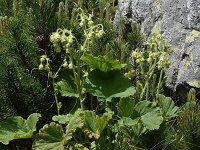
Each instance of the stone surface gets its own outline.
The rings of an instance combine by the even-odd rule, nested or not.
[[[167,40],[170,44],[170,48],[172,52],[170,68],[166,70],[166,75],[168,78],[166,84],[171,90],[176,91],[179,86],[190,86],[200,88],[200,0],[118,0],[118,9],[115,16],[114,23],[116,26],[122,16],[125,21],[126,25],[136,22],[141,25],[141,32],[146,40],[151,34],[153,28],[157,28],[162,35],[163,38]]]

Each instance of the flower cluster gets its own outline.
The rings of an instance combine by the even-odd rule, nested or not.
[[[93,37],[101,38],[102,37],[104,33],[103,26],[102,24],[97,24],[96,26],[92,20],[92,14],[86,15],[84,12],[80,7],[76,20],[79,24],[80,30],[84,35],[84,40],[79,41],[72,32],[71,30],[65,29],[57,29],[56,32],[53,32],[50,37],[50,41],[52,42],[54,49],[56,53],[60,53],[63,49],[65,49],[66,55],[64,59],[61,67],[62,67],[75,70],[74,69],[76,68],[73,62],[77,60],[74,59],[80,59],[80,57],[90,48],[88,48],[93,41]],[[49,68],[49,60],[46,55],[42,55],[40,60],[41,62],[38,69],[43,70],[43,69],[48,70]],[[69,61],[67,61],[67,58],[69,58]]]
[[[87,40],[91,40],[93,36],[94,38],[94,36],[100,38],[104,35],[103,26],[99,24],[100,25],[93,26],[88,29],[87,28],[84,32],[84,34]]]
[[[161,42],[162,44],[164,42],[162,38],[162,35],[160,34],[156,34],[158,35],[155,35],[148,39],[147,43],[152,51],[153,50],[154,50],[161,46]]]
[[[39,71],[40,70],[45,70],[49,71],[50,70],[49,65],[49,63],[50,59],[46,56],[48,55],[42,55],[40,59]]]
[[[154,52],[150,51],[148,56],[147,61],[150,65],[153,61],[154,60],[159,56],[159,53],[158,52]]]
[[[159,61],[157,62],[158,68],[158,70],[165,69],[163,68],[168,68],[170,64],[170,62],[166,55],[166,53],[161,53],[159,57]]]
[[[64,68],[72,69],[72,65],[73,65],[71,61],[67,62],[67,60],[65,58],[62,65]]]
[[[81,8],[81,13],[79,15],[79,19],[80,17],[79,21],[79,23],[80,21],[79,26],[84,28],[84,34],[86,38],[86,39],[91,40],[93,36],[95,36],[99,38],[101,38],[102,37],[104,33],[103,26],[101,24],[95,25],[94,26],[94,22],[92,20],[92,16],[90,13],[88,17],[85,13],[84,13],[82,9]]]
[[[74,40],[75,37],[73,35],[71,31],[71,30],[64,29],[62,30],[63,29],[58,29],[55,33],[54,31],[50,37],[50,41],[52,42],[55,49],[57,53],[61,52],[61,47],[60,49],[59,43],[63,43],[62,44],[66,50],[66,53],[69,53],[69,49],[72,44],[73,44]]]
[[[143,52],[139,52],[133,51],[132,54],[132,56],[135,60],[136,64],[142,64],[145,60],[143,54]]]
[[[153,62],[157,63],[158,70],[165,69],[163,68],[168,68],[170,63],[169,58],[168,60],[167,53],[165,52],[152,52],[151,50],[148,54],[148,57],[146,58],[144,58],[144,52],[138,52],[134,51],[133,53],[132,51],[132,56],[134,59],[136,63],[136,64],[140,65],[140,64],[144,63],[145,60],[147,62],[151,65]],[[156,62],[155,61],[156,59]]]
[[[147,43],[148,50],[144,51],[140,52],[142,51],[137,50],[133,52],[132,53],[132,59],[133,57],[137,65],[140,65],[146,62],[151,66],[154,64],[154,66],[157,66],[157,69],[160,70],[165,69],[163,68],[168,68],[170,64],[169,57],[170,52],[169,49],[168,44],[162,39],[162,35],[161,34],[157,34],[148,39]]]
[[[83,13],[83,12],[82,10],[79,16],[80,16],[80,24],[79,22],[80,27],[84,27],[85,25],[89,27],[93,26],[94,22],[92,20],[92,15],[91,14],[88,16]]]

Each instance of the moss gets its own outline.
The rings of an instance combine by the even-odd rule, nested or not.
[[[193,30],[190,34],[186,36],[186,42],[193,42],[195,39],[196,38],[200,36],[200,32],[195,30]]]

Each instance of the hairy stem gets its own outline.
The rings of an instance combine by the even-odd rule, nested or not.
[[[160,73],[159,80],[157,88],[156,97],[156,101],[158,98],[158,96],[160,92],[160,89],[162,85],[161,85],[163,74],[163,68]]]
[[[85,109],[84,102],[84,98],[83,100],[82,95],[81,91],[82,91],[80,72],[80,52],[78,52],[77,67],[77,71],[76,71],[74,62],[73,57],[71,50],[70,51],[70,57],[72,64],[72,68],[74,75],[75,83],[77,88],[77,92],[78,94],[81,107],[82,111],[83,110]]]
[[[56,100],[57,112],[59,116],[60,114],[60,108],[58,99],[57,94],[55,90],[55,78],[52,79],[54,91],[55,102]]]

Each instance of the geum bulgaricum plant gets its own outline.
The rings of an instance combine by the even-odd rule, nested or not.
[[[35,137],[33,133],[36,129],[36,124],[41,116],[40,114],[33,114],[26,120],[20,117],[10,117],[4,122],[0,124],[0,142],[7,145],[10,141],[16,139],[35,138],[35,142],[33,144],[33,149],[37,150],[56,149],[88,149],[81,144],[77,143],[76,136],[73,136],[77,129],[81,129],[85,135],[89,138],[93,138],[97,141],[100,137],[100,135],[107,125],[109,120],[112,118],[113,112],[105,112],[102,116],[98,116],[94,111],[85,110],[84,102],[86,99],[86,93],[87,91],[84,87],[84,83],[90,72],[95,69],[90,68],[85,65],[82,60],[84,60],[89,66],[92,61],[96,60],[96,67],[104,71],[121,69],[121,64],[117,61],[111,60],[107,57],[102,56],[100,57],[95,57],[91,55],[85,53],[89,53],[87,50],[91,43],[93,38],[101,38],[104,33],[102,24],[94,25],[91,15],[87,16],[82,9],[77,9],[78,14],[77,21],[79,24],[80,30],[83,31],[83,35],[84,35],[82,40],[78,40],[74,34],[72,30],[64,29],[59,29],[50,36],[50,40],[53,44],[54,49],[56,54],[64,54],[64,57],[62,63],[59,68],[55,71],[51,66],[52,66],[50,58],[46,55],[41,55],[40,61],[39,70],[47,71],[48,75],[52,79],[52,83],[54,88],[54,93],[57,109],[58,116],[53,116],[53,122],[44,126]],[[65,115],[60,115],[60,109],[62,106],[61,102],[58,101],[58,96],[59,92],[60,94],[69,97],[74,97],[79,99],[81,109],[76,110],[74,113]],[[67,70],[68,73],[66,79],[62,79],[59,81],[55,80],[60,76],[62,70]],[[91,144],[91,149],[95,149],[95,143]]]
[[[95,25],[94,24],[92,20],[92,16],[91,15],[87,16],[83,11],[82,9],[78,9],[78,11],[80,11],[79,15],[77,16],[77,20],[79,23],[80,30],[83,30],[84,34],[84,38],[83,42],[80,43],[79,41],[76,37],[72,32],[71,30],[65,29],[59,29],[50,36],[50,40],[53,44],[56,53],[60,53],[64,51],[65,52],[65,56],[62,64],[56,72],[52,72],[50,68],[49,59],[46,55],[42,55],[40,59],[41,64],[40,62],[39,69],[42,70],[46,70],[51,78],[52,78],[54,87],[56,90],[56,85],[55,80],[59,73],[61,69],[65,68],[67,69],[71,69],[73,72],[73,77],[77,92],[78,98],[80,102],[81,109],[85,110],[84,102],[85,98],[83,94],[83,83],[82,77],[86,77],[87,73],[87,71],[82,68],[81,67],[81,57],[86,53],[88,48],[92,42],[92,38],[97,37],[95,38],[100,38],[104,35],[103,27],[101,24]],[[54,93],[56,101],[57,106],[58,114],[60,114],[60,111],[61,103],[58,102],[57,97],[57,93],[55,89],[55,93]]]
[[[171,99],[160,94],[163,82],[163,69],[169,65],[169,61],[165,57],[168,53],[166,47],[161,47],[159,40],[155,38],[150,41],[148,45],[148,51],[143,52],[138,50],[132,53],[136,66],[140,71],[139,77],[135,89],[131,83],[131,80],[125,76],[131,77],[136,72],[132,70],[124,75],[121,70],[126,66],[118,61],[112,59],[107,56],[93,56],[89,50],[90,47],[93,43],[93,38],[102,38],[104,34],[103,24],[95,24],[92,20],[92,15],[88,15],[80,8],[76,10],[78,14],[75,23],[79,28],[82,35],[80,38],[72,29],[59,29],[50,36],[50,40],[54,48],[56,55],[60,56],[61,64],[56,70],[53,66],[51,59],[46,55],[41,55],[39,69],[47,72],[52,81],[54,91],[54,95],[57,108],[57,115],[52,117],[53,122],[46,124],[35,136],[36,124],[42,115],[36,113],[29,116],[27,120],[20,117],[11,117],[0,124],[0,142],[6,144],[15,139],[35,138],[32,148],[35,150],[45,150],[50,149],[54,150],[67,149],[100,149],[101,145],[105,148],[105,143],[108,141],[111,149],[113,145],[119,145],[117,141],[122,130],[125,135],[125,129],[129,129],[132,133],[138,137],[145,134],[150,131],[158,129],[163,122],[177,116],[179,109]],[[59,94],[65,97],[72,97],[79,100],[79,108],[75,112],[61,115],[61,110],[62,104],[58,97]],[[103,102],[104,114],[92,110],[87,110],[86,102],[90,102],[88,94],[92,95],[95,100]],[[120,100],[115,108],[111,107],[113,100]],[[160,70],[160,76],[158,79],[158,84],[156,84],[156,72]],[[101,136],[106,126],[108,134],[105,137]],[[109,136],[111,132],[115,135],[114,138]],[[108,125],[113,117],[115,117],[110,125]],[[151,88],[157,91],[150,91]]]
[[[54,94],[57,107],[58,115],[53,117],[53,121],[59,122],[61,124],[67,124],[66,133],[60,132],[61,137],[65,137],[60,139],[60,147],[66,147],[70,148],[71,144],[73,147],[80,146],[85,147],[82,145],[77,143],[74,145],[69,142],[73,139],[72,135],[77,129],[81,129],[89,138],[93,138],[96,140],[91,145],[95,150],[95,146],[98,142],[101,133],[104,129],[113,115],[113,113],[109,108],[105,109],[106,111],[100,118],[95,112],[86,110],[85,101],[89,101],[86,93],[88,93],[102,100],[102,99],[108,103],[115,97],[128,97],[135,94],[135,89],[131,84],[130,80],[121,73],[121,69],[125,66],[117,60],[113,60],[106,56],[102,56],[94,57],[88,50],[93,41],[93,38],[101,38],[104,34],[103,25],[99,24],[95,25],[91,15],[86,15],[82,9],[78,9],[78,13],[77,20],[79,27],[82,32],[83,36],[81,40],[73,33],[73,30],[63,29],[59,29],[50,36],[50,40],[53,44],[56,54],[64,54],[63,62],[55,73],[51,67],[51,60],[45,55],[41,56],[39,68],[41,70],[46,70],[52,79],[54,90]],[[59,92],[62,96],[69,97],[73,97],[79,100],[81,109],[76,110],[74,114],[60,115],[60,109],[62,105],[58,98]],[[50,127],[45,125],[38,135],[33,146],[36,149],[41,149],[45,145],[41,143],[40,138],[43,138],[43,131],[46,135],[46,130],[52,127],[51,131],[55,129],[61,129],[61,125],[53,123],[51,122]],[[65,77],[60,77],[63,70],[68,71]],[[46,145],[49,149],[53,147],[50,146]],[[54,136],[49,133],[49,136]]]
[[[137,74],[136,80],[139,76],[139,80],[136,81],[136,89],[138,94],[139,94],[137,98],[140,100],[145,100],[143,99],[150,100],[148,99],[156,100],[159,94],[161,93],[163,85],[165,81],[164,74],[164,69],[169,67],[170,63],[169,59],[170,53],[169,49],[166,43],[164,44],[162,38],[160,34],[156,35],[155,35],[148,40],[146,45],[146,49],[142,51],[138,49],[132,52],[132,59],[134,62],[134,67],[138,71],[132,71],[133,76]],[[156,76],[159,75],[159,77]],[[128,75],[131,73],[127,74]]]
[[[134,70],[131,70],[124,75],[132,79],[136,87],[136,92],[134,96],[133,100],[129,98],[122,98],[117,105],[118,115],[120,119],[118,121],[116,138],[119,144],[119,148],[124,149],[132,148],[137,146],[146,148],[142,140],[142,139],[148,138],[148,133],[152,133],[149,131],[158,130],[162,124],[168,124],[172,118],[177,117],[180,111],[179,107],[177,107],[172,99],[161,94],[163,85],[165,81],[164,74],[164,69],[169,67],[170,62],[169,57],[170,53],[167,44],[162,45],[161,35],[155,35],[147,42],[145,50],[141,50],[137,49],[131,53],[131,57]],[[159,75],[157,80],[157,74]]]

